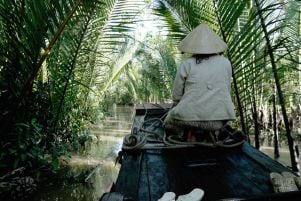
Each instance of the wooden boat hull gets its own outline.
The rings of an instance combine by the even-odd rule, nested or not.
[[[247,200],[300,200],[301,192],[297,191],[288,193],[274,194],[269,178],[270,172],[277,172],[290,171],[289,169],[256,149],[246,142],[240,146],[233,148],[212,148],[197,146],[198,147],[153,148],[127,149],[122,151],[123,153],[122,165],[113,191],[117,192],[130,200],[141,201],[156,201],[166,192],[170,191],[174,192],[178,195],[186,194],[195,188],[200,188],[204,190],[205,194],[202,201],[213,200],[231,199],[235,198]],[[137,135],[141,126],[141,122],[149,119],[162,117],[162,114],[166,113],[166,109],[161,104],[160,108],[152,109],[153,106],[146,106],[137,108],[131,135]],[[152,130],[162,135],[163,127],[159,124],[150,123]]]

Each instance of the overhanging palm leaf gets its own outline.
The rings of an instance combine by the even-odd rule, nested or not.
[[[33,82],[45,59],[62,33],[66,25],[75,12],[83,1],[68,0],[70,1],[0,1],[0,8],[1,20],[5,28],[4,40],[1,40],[1,46],[8,47],[7,51],[3,52],[4,57],[1,61],[3,68],[1,72],[1,99],[8,101],[7,104],[13,106],[5,112],[6,114],[3,118],[3,130],[10,123],[16,111],[29,103],[26,99],[27,95],[32,91]],[[19,115],[20,119],[15,121],[22,120],[22,115]],[[17,73],[16,76],[12,74]]]
[[[231,38],[235,39],[227,41],[230,47],[229,54],[235,71],[234,78],[244,78],[237,81],[238,90],[237,90],[239,96],[244,93],[243,92],[250,88],[254,90],[245,94],[245,99],[240,100],[243,103],[244,111],[247,112],[247,108],[252,108],[250,102],[256,103],[257,100],[256,95],[258,93],[256,85],[261,82],[263,75],[271,72],[276,85],[280,103],[282,109],[282,113],[286,129],[286,132],[292,155],[294,153],[293,142],[291,137],[287,114],[285,101],[282,90],[281,84],[279,78],[279,68],[275,56],[275,49],[282,44],[284,40],[275,40],[280,30],[282,30],[284,26],[280,23],[284,18],[278,14],[284,13],[283,12],[281,4],[268,1],[260,1],[254,0],[254,7],[250,7],[250,12],[248,20],[240,32],[232,36],[228,36],[226,31],[223,34],[225,35],[224,39]],[[221,20],[219,21],[223,30],[228,30],[226,23]],[[218,8],[221,16],[223,15],[229,14],[229,11]],[[296,164],[294,160],[294,156],[291,156],[292,161],[292,165],[296,169]],[[271,71],[266,71],[267,69],[263,66],[270,66]],[[253,111],[256,112],[256,110],[253,106]],[[218,1],[217,6],[219,6],[220,1]],[[244,73],[240,75],[236,72]],[[244,91],[238,91],[240,88]]]
[[[25,82],[20,94],[20,97],[23,97],[26,93],[30,89],[37,74],[43,63],[49,54],[52,48],[59,38],[64,30],[68,22],[71,18],[82,2],[81,0],[77,0],[74,4],[67,16],[66,16],[49,42],[49,44],[45,47],[43,52],[36,63],[29,77]],[[44,9],[40,7],[46,4],[35,5],[37,1],[34,1],[33,5],[28,7],[34,7],[32,8],[37,9],[33,11],[34,14],[38,13],[38,9]],[[36,27],[37,25],[33,19],[33,27]]]
[[[71,100],[66,107],[70,109],[76,100],[79,93],[83,93],[84,90],[78,91],[79,86],[89,85],[91,77],[86,82],[79,85],[73,82],[80,82],[77,80],[83,80],[82,77],[87,70],[90,58],[90,54],[82,50],[94,49],[96,37],[93,42],[90,32],[92,18],[93,20],[96,14],[94,9],[100,7],[92,2],[80,9],[76,15],[72,18],[68,26],[65,26],[65,31],[62,36],[62,38],[55,47],[55,54],[51,55],[48,63],[50,74],[49,78],[52,83],[52,98],[56,101],[53,101],[54,116],[53,125],[55,128],[61,114],[65,100]]]
[[[168,36],[173,39],[180,40],[185,37],[185,33],[189,32],[188,31],[187,28],[185,29],[180,21],[177,17],[175,13],[171,11],[168,4],[162,1],[158,1],[157,4],[154,5],[153,9],[155,14],[161,17],[166,23],[166,26],[162,25],[162,28],[167,30],[168,32],[167,36]]]
[[[210,0],[201,1],[191,0],[180,0],[176,1],[168,0],[160,0],[158,5],[155,9],[157,14],[164,17],[167,23],[167,27],[170,33],[169,36],[175,39],[183,39],[188,32],[201,23],[206,23],[210,26],[215,30],[217,29],[217,20],[214,8],[213,2]]]
[[[31,160],[37,159],[34,164],[39,163],[41,155],[52,152],[47,148],[51,144],[57,143],[57,138],[67,138],[67,136],[56,136],[51,127],[56,126],[56,122],[63,123],[69,127],[65,130],[61,129],[60,133],[69,132],[69,137],[72,133],[72,129],[78,131],[83,115],[79,115],[75,118],[73,110],[79,102],[76,95],[84,93],[82,89],[77,93],[82,86],[88,85],[88,80],[82,80],[78,79],[79,71],[90,61],[94,61],[89,56],[85,54],[87,49],[93,50],[93,44],[95,47],[95,40],[91,43],[85,44],[88,34],[93,37],[93,33],[89,32],[92,22],[96,16],[96,9],[100,10],[98,1],[78,0],[55,1],[51,0],[47,1],[35,1],[31,0],[17,1],[4,1],[0,0],[0,15],[1,37],[0,41],[1,47],[7,47],[5,50],[1,50],[0,63],[1,126],[0,144],[8,144],[10,149],[16,150],[20,143],[27,143],[23,140],[29,140],[29,149],[42,150],[40,155]],[[21,130],[15,125],[20,122],[30,125],[27,127],[37,126],[43,128],[38,132],[33,132]],[[36,79],[41,67],[49,73],[40,76],[48,75],[48,85],[55,86],[48,89],[44,79]],[[17,168],[20,158],[12,158],[10,153],[5,152],[6,156],[5,160],[15,160],[13,165],[9,165],[9,168]],[[54,58],[57,58],[57,66],[49,66]],[[24,132],[30,135],[30,139],[24,139]],[[22,165],[27,166],[30,162],[24,161]],[[58,155],[54,154],[53,161],[57,160]],[[63,113],[67,108],[72,112],[69,113]],[[52,55],[47,62],[45,62],[48,55]],[[49,105],[50,95],[52,102],[52,107]],[[38,144],[41,140],[45,141],[45,144]],[[59,69],[54,74],[54,69]],[[98,12],[101,15],[106,12]],[[51,132],[53,135],[46,135]],[[68,30],[67,34],[64,30]]]
[[[149,6],[149,4],[145,4],[144,0],[121,0],[113,2],[110,6],[111,11],[100,35],[99,35],[97,52],[103,55],[96,60],[97,72],[98,70],[97,82],[100,95],[105,92],[115,79],[117,79],[121,71],[126,67],[128,63],[132,58],[139,44],[135,41],[135,33],[136,35],[135,29],[140,22],[141,16],[144,12]]]

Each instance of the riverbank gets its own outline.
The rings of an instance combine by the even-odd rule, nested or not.
[[[39,189],[33,201],[98,201],[101,196],[112,183],[116,181],[120,166],[115,160],[121,148],[123,138],[125,135],[130,133],[132,123],[133,111],[133,107],[113,107],[109,112],[109,116],[104,120],[92,126],[89,132],[89,141],[86,142],[84,149],[80,152],[71,154],[70,158],[66,164],[69,170],[66,174],[71,179],[60,181],[56,183],[50,183]]]

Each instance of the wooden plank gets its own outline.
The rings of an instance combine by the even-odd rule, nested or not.
[[[158,200],[166,191],[172,191],[179,195],[188,193],[194,188],[202,188],[205,192],[205,196],[201,201],[222,199],[234,197],[247,198],[260,198],[269,195],[273,195],[272,187],[269,181],[269,176],[270,172],[275,172],[290,171],[289,169],[261,152],[257,150],[248,143],[244,143],[242,146],[234,148],[214,148],[200,147],[182,148],[166,150],[132,150],[124,151],[127,153],[121,168],[116,185],[117,191],[127,196],[131,196],[139,201],[147,201]],[[137,134],[142,130],[151,130],[152,132],[142,131],[146,133],[154,133],[154,135],[162,136],[164,132],[161,121],[172,104],[142,104],[136,106],[136,114],[132,128],[132,134]],[[136,154],[141,152],[141,156]]]
[[[164,150],[167,166],[167,170],[169,174],[170,184],[172,191],[179,195],[185,194],[189,193],[192,189],[197,188],[202,188],[205,192],[204,198],[201,201],[221,199],[227,197],[228,193],[225,189],[227,183],[223,183],[222,176],[224,167],[220,166],[218,157],[217,157],[215,149],[205,149],[200,147],[198,148],[185,148],[174,150]]]
[[[167,176],[166,169],[166,165],[160,153],[156,151],[146,151],[143,158],[141,169],[139,184],[138,196],[138,200],[143,201],[157,201],[165,192],[169,191],[169,182]]]
[[[143,153],[141,152],[133,152],[129,153],[125,153],[123,157],[121,168],[118,175],[115,188],[116,188],[116,192],[118,192],[128,198],[132,198],[133,200],[137,200],[137,193],[140,186],[139,180],[140,176],[141,166],[141,162],[143,158]]]
[[[139,201],[149,201],[156,200],[162,196],[166,191],[172,191],[179,195],[188,193],[194,188],[201,188],[205,191],[205,195],[202,201],[235,197],[244,198],[254,198],[263,197],[268,194],[273,194],[271,186],[269,182],[269,172],[274,170],[273,167],[277,167],[287,171],[287,168],[279,164],[279,167],[274,165],[269,169],[262,165],[261,157],[255,158],[249,157],[249,154],[255,153],[255,155],[260,153],[248,144],[241,147],[228,149],[224,148],[209,148],[201,147],[176,149],[172,150],[154,150],[153,152],[148,150],[141,151],[143,154],[140,163],[136,163],[139,157],[131,157],[131,151],[129,151],[129,156],[124,158],[129,161],[122,163],[122,170],[123,174],[119,175],[117,184],[119,193],[121,189],[124,195],[137,196]],[[271,158],[266,158],[265,164],[274,162]]]
[[[168,111],[172,106],[172,104],[164,103],[159,104],[151,103],[146,103],[144,104],[139,104],[135,105],[136,116],[137,115],[141,115],[157,113],[162,113],[162,111]]]
[[[277,172],[288,171],[292,171],[277,161],[274,160],[262,152],[256,149],[249,144],[246,144],[246,145],[242,147],[245,154],[247,156],[255,161],[259,164],[269,172]]]
[[[148,175],[148,179],[150,184],[149,187],[150,195],[151,199],[149,200],[154,200],[156,201],[166,192],[170,191],[169,184],[169,180],[167,176],[167,172],[165,160],[163,158],[160,151],[156,150],[152,151],[147,151],[147,157]]]
[[[247,198],[251,196],[255,196],[264,195],[273,192],[269,184],[268,177],[269,179],[269,173],[254,161],[251,160],[242,153],[236,151],[226,155],[222,160],[222,166],[225,166],[224,171],[223,178],[224,182],[227,182],[227,188],[230,193],[234,196],[242,198]]]
[[[136,135],[137,135],[140,129],[141,128],[144,121],[145,116],[144,118],[144,116],[138,116],[140,115],[136,116],[135,116],[131,130],[131,134]]]

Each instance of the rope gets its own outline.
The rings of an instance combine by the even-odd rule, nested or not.
[[[208,147],[214,147],[212,148],[216,147],[217,144],[215,142],[211,143],[199,142],[191,142],[179,141],[171,138],[174,136],[169,136],[167,139],[171,142],[175,144],[186,145],[196,145]]]
[[[164,124],[163,119],[167,114],[168,113],[164,113],[160,118],[155,118],[149,119],[143,122],[139,127],[137,135],[135,135],[131,134],[124,137],[123,146],[124,149],[140,149],[144,147],[142,146],[145,146],[147,142],[156,142],[158,143],[156,144],[150,144],[146,147],[156,149],[162,149],[162,148],[166,149],[171,148],[187,147],[191,147],[196,146],[190,143],[185,143],[177,142],[179,143],[174,143],[171,141],[169,139],[166,135],[165,129],[163,129],[163,135],[162,140],[160,140],[155,136],[159,136],[159,134],[153,131],[145,129],[143,127],[145,123],[153,121],[148,127],[149,127],[153,126],[158,120],[162,125]],[[147,109],[145,108],[146,112],[144,116],[145,119],[147,113]],[[160,144],[158,144],[159,141]]]
[[[143,106],[146,112],[143,117],[143,121],[139,126],[137,134],[131,134],[124,137],[123,145],[123,149],[161,149],[178,148],[187,147],[202,146],[214,148],[217,147],[234,147],[241,144],[245,141],[242,140],[232,144],[227,144],[228,141],[235,139],[234,133],[228,131],[226,127],[222,128],[224,132],[227,132],[227,137],[223,140],[219,141],[217,136],[218,132],[214,133],[210,132],[210,136],[212,143],[204,142],[188,142],[175,139],[174,140],[175,136],[167,136],[166,131],[165,133],[163,118],[169,113],[165,113],[159,118],[152,118],[144,121],[144,120],[148,113],[147,107],[143,103]],[[155,131],[144,128],[145,124],[149,122],[153,122],[147,127],[151,128],[157,121],[163,128],[163,135],[161,139],[160,133],[155,132]],[[165,110],[167,109],[158,104],[151,104],[155,106],[162,108]]]

